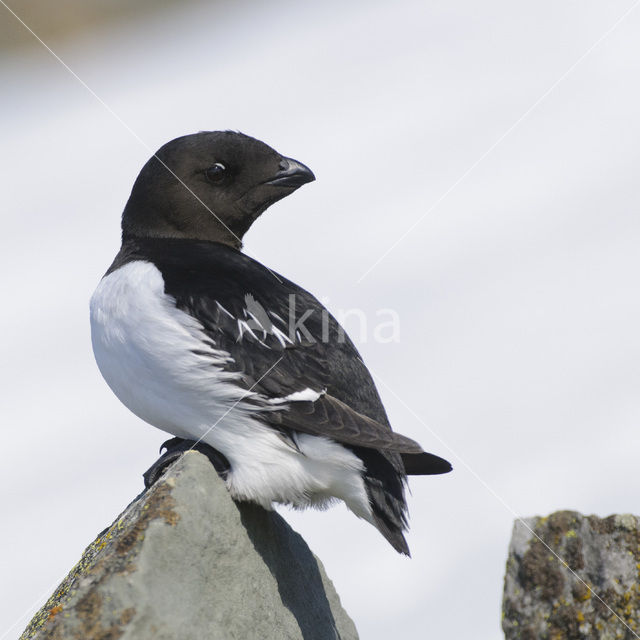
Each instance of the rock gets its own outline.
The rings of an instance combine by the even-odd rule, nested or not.
[[[80,561],[30,623],[20,639],[145,640],[246,640],[257,639],[352,640],[358,637],[355,626],[341,606],[338,597],[320,562],[315,558],[302,538],[277,514],[250,503],[235,503],[207,459],[195,451],[183,455],[152,488],[142,494],[86,549]]]
[[[640,637],[640,520],[632,515],[615,515],[603,519],[568,511],[561,511],[544,518],[537,517],[515,522],[508,556],[503,599],[503,629],[507,640],[594,640],[635,639]]]

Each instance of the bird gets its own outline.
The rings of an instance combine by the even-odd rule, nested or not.
[[[103,378],[122,403],[140,419],[174,436],[160,448],[164,453],[144,475],[146,486],[152,485],[175,459],[193,447],[208,456],[235,500],[254,502],[269,510],[276,504],[324,509],[340,500],[357,516],[372,524],[399,554],[411,555],[404,535],[408,528],[407,475],[443,474],[453,469],[447,460],[423,450],[416,441],[393,431],[372,377],[352,341],[329,311],[311,293],[242,252],[243,235],[267,208],[316,178],[307,165],[282,155],[262,141],[236,131],[203,131],[166,142],[144,165],[134,183],[122,215],[122,245],[89,301],[93,353]]]

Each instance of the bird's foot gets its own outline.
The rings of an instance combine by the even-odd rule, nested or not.
[[[149,488],[160,478],[170,465],[174,462],[184,453],[191,450],[195,450],[206,456],[210,461],[220,476],[224,479],[230,469],[230,465],[225,456],[210,446],[202,442],[175,437],[164,442],[160,448],[161,456],[143,475],[145,488]]]

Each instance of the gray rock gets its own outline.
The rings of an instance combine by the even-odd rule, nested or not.
[[[508,556],[503,599],[503,629],[507,640],[619,640],[634,640],[640,637],[640,520],[632,515],[615,515],[603,519],[568,511],[561,511],[544,518],[536,517],[515,523]]]
[[[33,639],[132,640],[235,640],[299,640],[353,640],[359,637],[322,566],[299,535],[293,531],[279,515],[248,503],[235,503],[207,459],[197,452],[188,452],[148,491],[140,495],[86,550],[81,559],[24,631],[21,640]]]

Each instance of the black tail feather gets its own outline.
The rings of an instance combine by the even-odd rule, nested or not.
[[[424,452],[416,454],[401,454],[402,460],[406,474],[411,475],[431,475],[447,473],[452,470],[452,466],[448,461],[433,454]]]
[[[400,529],[390,527],[387,522],[375,514],[375,508],[374,513],[376,523],[376,527],[378,530],[397,552],[407,556],[408,557],[412,557],[407,543],[403,533]]]
[[[363,462],[365,467],[364,476],[365,485],[372,510],[376,526],[380,532],[394,548],[397,552],[410,556],[410,552],[403,533],[408,528],[407,513],[407,507],[404,494],[406,478],[402,461],[400,454],[389,451],[381,451],[360,447],[350,447]]]

